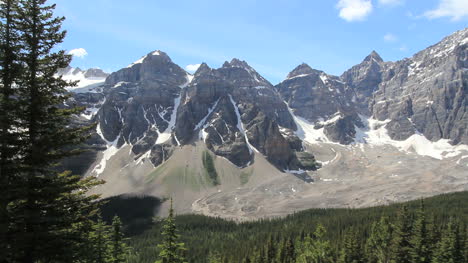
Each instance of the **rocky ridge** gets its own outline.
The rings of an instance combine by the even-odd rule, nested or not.
[[[297,173],[314,170],[319,167],[306,145],[324,142],[351,145],[362,143],[390,143],[404,149],[419,152],[415,144],[404,144],[408,141],[438,142],[443,138],[444,147],[448,149],[448,141],[454,145],[468,144],[467,85],[467,61],[468,29],[463,29],[444,39],[439,43],[408,58],[397,62],[386,62],[373,50],[361,63],[344,72],[341,76],[334,76],[313,68],[303,63],[290,72],[285,80],[274,86],[245,62],[237,59],[224,63],[221,68],[214,69],[203,63],[193,75],[186,72],[161,51],[153,51],[127,67],[108,75],[98,89],[76,92],[72,100],[79,105],[86,106],[87,110],[81,116],[83,122],[96,121],[98,125],[91,144],[102,150],[100,160],[93,162],[90,157],[86,165],[90,166],[89,174],[98,175],[105,170],[107,161],[120,150],[128,146],[134,162],[149,160],[154,167],[161,165],[180,147],[202,141],[213,154],[225,158],[240,168],[251,166],[259,153],[279,170]],[[87,74],[103,76],[99,71]],[[66,71],[74,74],[74,68]]]

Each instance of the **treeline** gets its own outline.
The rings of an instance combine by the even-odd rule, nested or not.
[[[186,249],[183,254],[188,262],[361,262],[466,262],[467,256],[468,191],[432,197],[424,200],[424,206],[421,206],[421,201],[413,201],[409,203],[360,209],[311,209],[288,216],[284,218],[241,223],[215,218],[196,215],[182,215],[174,218],[180,235],[180,242],[184,243]],[[163,243],[162,228],[164,221],[156,221],[152,228],[130,238],[127,243],[134,249],[128,262],[152,263],[159,257],[160,249],[155,245]],[[322,254],[323,258],[316,257]]]
[[[402,207],[396,222],[389,221],[387,217],[382,217],[379,221],[372,223],[368,236],[358,233],[356,229],[352,227],[343,231],[342,236],[337,240],[335,245],[329,240],[325,238],[326,229],[319,223],[315,232],[299,236],[295,240],[290,237],[283,240],[277,236],[270,237],[265,245],[261,246],[251,255],[247,256],[242,262],[265,263],[284,263],[288,262],[309,263],[382,263],[386,262],[399,263],[427,263],[468,262],[468,234],[466,226],[462,226],[458,220],[452,219],[445,225],[434,225],[425,213],[423,203],[416,214],[410,214],[406,206]],[[218,257],[218,263],[223,261],[223,257]]]
[[[45,0],[1,0],[0,5],[0,262],[46,263],[55,262],[124,262],[126,253],[120,223],[117,217],[111,227],[98,220],[99,208],[98,196],[87,194],[88,189],[102,183],[94,178],[82,178],[65,171],[60,171],[60,163],[63,158],[79,153],[76,146],[85,140],[93,126],[81,127],[74,124],[71,119],[83,110],[74,106],[64,107],[68,97],[65,87],[76,85],[76,82],[68,82],[56,75],[59,69],[66,68],[69,64],[72,57],[56,47],[64,40],[66,33],[61,27],[64,17],[54,17],[54,5],[48,5]]]

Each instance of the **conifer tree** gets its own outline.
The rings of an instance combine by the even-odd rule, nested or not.
[[[54,17],[53,12],[55,5],[46,5],[46,0],[17,0],[17,19],[14,28],[18,34],[19,49],[15,51],[21,70],[14,74],[15,94],[14,124],[7,128],[15,131],[15,136],[19,136],[18,145],[12,144],[20,150],[15,153],[15,172],[9,175],[15,175],[15,183],[11,191],[18,194],[9,199],[9,230],[16,237],[8,239],[11,254],[15,256],[12,260],[26,263],[39,262],[73,262],[76,258],[76,252],[85,235],[80,225],[89,220],[96,210],[96,206],[93,202],[97,196],[87,196],[85,191],[98,183],[93,177],[84,180],[67,172],[58,173],[57,166],[61,159],[76,152],[70,150],[71,146],[85,140],[83,135],[90,127],[75,128],[71,123],[71,117],[81,110],[76,108],[65,109],[61,106],[67,97],[65,87],[74,85],[55,76],[58,69],[67,67],[71,59],[64,51],[53,52],[56,45],[62,42],[66,34],[61,29],[63,17]]]
[[[89,257],[90,262],[95,263],[107,263],[112,261],[110,259],[111,255],[110,251],[111,243],[111,238],[109,234],[110,231],[109,228],[102,219],[103,218],[99,215],[96,223],[93,224],[93,230],[90,234],[89,240],[88,241],[91,248],[88,252],[89,253]]]
[[[178,241],[180,237],[177,233],[174,217],[173,202],[171,197],[170,204],[169,214],[165,221],[162,232],[163,242],[157,247],[160,249],[159,258],[155,263],[182,263],[186,261],[183,255],[185,248],[184,243]]]
[[[208,256],[208,263],[219,263],[223,262],[221,260],[221,255],[220,257],[219,253],[215,252],[210,252]]]
[[[412,219],[410,214],[406,205],[405,205],[399,210],[398,220],[394,228],[394,232],[391,249],[392,253],[391,261],[389,262],[396,263],[411,263],[412,261],[410,252],[411,250],[411,245],[410,241],[412,237]]]
[[[267,262],[267,257],[265,251],[266,250],[262,247],[256,256],[254,262],[257,263],[267,263],[268,261]]]
[[[444,230],[442,234],[441,240],[437,243],[436,249],[432,258],[432,263],[456,263],[464,261],[463,250],[463,246],[461,237],[459,229],[459,223],[452,219],[451,219],[447,226]]]
[[[276,262],[277,254],[277,250],[275,242],[272,236],[269,237],[266,248],[266,261],[272,263]]]
[[[367,257],[367,261],[370,263],[390,263],[390,249],[392,238],[392,226],[389,221],[387,217],[382,217],[378,222],[374,222],[371,227],[370,237],[366,240],[365,253]]]
[[[465,263],[468,263],[468,225],[465,225],[465,229],[464,244],[464,253]]]
[[[21,48],[21,44],[19,40],[19,35],[16,29],[18,18],[17,12],[18,8],[18,4],[17,0],[5,0],[0,2],[0,194],[0,251],[4,251],[0,255],[0,262],[8,261],[9,247],[7,242],[10,238],[8,233],[10,218],[7,207],[9,202],[14,199],[13,192],[14,187],[13,183],[16,179],[17,173],[16,167],[17,163],[19,137],[17,131],[14,127],[18,125],[16,122],[16,106],[15,91],[13,86],[20,73],[21,67],[19,63],[17,54]]]
[[[431,253],[431,238],[428,223],[426,218],[424,204],[423,200],[421,200],[420,207],[415,218],[413,228],[413,234],[410,240],[411,248],[410,252],[413,263],[430,263]]]
[[[111,263],[120,263],[125,262],[125,260],[126,252],[127,248],[124,242],[124,236],[122,230],[122,224],[120,219],[118,216],[114,216],[112,223],[111,243],[110,247]]]
[[[328,263],[334,262],[332,255],[331,248],[329,241],[324,239],[326,232],[325,228],[319,223],[313,235],[313,238],[309,236],[305,237],[304,241],[300,242],[300,246],[298,248],[296,262],[299,263]]]
[[[282,247],[280,254],[280,262],[283,263],[290,263],[295,262],[295,251],[294,242],[292,238],[290,237],[288,238],[287,238]]]
[[[362,257],[361,248],[356,233],[353,229],[349,229],[346,233],[344,237],[342,249],[341,249],[339,258],[338,262],[341,263],[360,263],[364,261],[362,261]]]
[[[247,255],[247,257],[246,255],[242,262],[243,263],[252,263],[252,261],[250,257],[250,256]]]

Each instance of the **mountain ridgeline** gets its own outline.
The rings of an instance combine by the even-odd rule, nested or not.
[[[169,158],[175,147],[190,144],[197,140],[203,140],[210,151],[219,156],[224,157],[237,166],[244,167],[254,162],[254,152],[262,153],[279,170],[312,170],[317,169],[312,155],[303,150],[303,139],[296,135],[298,128],[293,115],[315,124],[315,128],[324,127],[324,133],[331,141],[348,145],[356,140],[356,128],[365,126],[359,116],[370,116],[381,121],[388,121],[386,126],[392,139],[403,140],[416,133],[420,133],[430,140],[450,139],[453,144],[468,144],[467,79],[468,29],[455,33],[411,58],[395,62],[386,62],[374,51],[359,64],[344,72],[340,77],[329,75],[322,71],[313,69],[304,63],[288,74],[287,79],[275,86],[270,83],[245,62],[237,59],[224,63],[221,68],[213,69],[203,63],[193,76],[171,61],[165,52],[157,51],[150,53],[138,61],[108,76],[102,88],[102,92],[76,93],[74,99],[80,104],[88,107],[88,118],[98,122],[98,132],[102,144],[113,143],[118,148],[125,144],[130,145],[136,159],[145,154],[156,167]]]
[[[360,207],[410,199],[453,191],[466,190],[463,174],[468,163],[468,30],[463,28],[410,58],[387,63],[374,51],[340,76],[329,75],[304,63],[292,70],[283,81],[276,85],[270,83],[245,61],[234,59],[218,68],[211,68],[203,62],[194,74],[190,74],[176,64],[163,51],[153,51],[126,67],[104,77],[92,79],[90,85],[71,90],[73,95],[68,103],[87,108],[75,121],[82,124],[97,123],[96,129],[83,147],[89,150],[80,156],[66,161],[65,165],[77,173],[89,176],[98,176],[108,182],[98,192],[107,197],[126,193],[145,194],[161,197],[178,196],[174,200],[178,212],[199,212],[220,215],[217,211],[238,207],[238,213],[260,216],[286,212],[273,207],[266,209],[255,197],[265,201],[274,196],[290,212],[305,208],[351,205]],[[336,182],[347,189],[335,190],[337,194],[366,190],[363,202],[346,194],[342,196],[327,195],[329,189],[313,182]],[[446,178],[440,183],[439,167],[450,165],[456,179]],[[439,182],[416,192],[410,187],[416,182]],[[280,200],[298,201],[304,199],[302,204],[288,205]],[[210,155],[210,172],[206,171],[206,153]],[[329,198],[320,202],[314,197],[319,194]],[[375,190],[380,185],[389,185],[385,189]],[[214,208],[213,203],[222,204],[222,208]],[[414,167],[414,171],[408,170],[407,165]],[[289,194],[300,198],[288,198]]]

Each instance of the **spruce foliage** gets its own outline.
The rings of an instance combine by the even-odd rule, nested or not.
[[[110,262],[113,263],[121,263],[126,262],[127,247],[126,246],[124,242],[124,235],[122,231],[122,224],[120,219],[118,216],[114,216],[112,223],[111,232],[112,230],[111,235],[110,254],[111,258]]]
[[[430,260],[432,248],[429,225],[428,226],[427,217],[425,213],[424,202],[425,201],[421,200],[421,204],[419,209],[416,214],[416,218],[415,218],[412,232],[412,236],[410,240],[411,248],[410,252],[411,258],[413,263],[430,263]]]
[[[65,171],[58,171],[57,166],[63,158],[75,154],[74,147],[85,139],[88,131],[91,127],[75,127],[71,121],[73,115],[80,112],[80,108],[64,108],[63,104],[67,98],[65,87],[75,85],[56,76],[56,71],[67,66],[72,58],[63,51],[55,51],[56,46],[64,40],[65,32],[61,28],[64,17],[55,17],[53,13],[55,5],[48,5],[45,0],[7,0],[0,2],[0,112],[0,189],[2,193],[0,199],[0,261],[29,263],[36,262],[72,262],[83,260],[80,247],[86,243],[86,237],[92,229],[91,219],[97,212],[96,196],[85,193],[92,187],[100,183],[94,178],[82,179]]]
[[[390,262],[395,263],[412,263],[411,254],[411,248],[412,229],[413,225],[412,216],[408,211],[408,207],[405,205],[400,209],[397,221],[394,227],[394,236],[391,249],[392,253],[391,260]]]
[[[442,233],[442,236],[440,240],[437,244],[432,261],[432,263],[451,263],[464,262],[463,249],[462,239],[461,239],[459,223],[452,218]]]
[[[340,253],[338,262],[341,263],[359,263],[363,262],[360,244],[355,230],[351,228],[351,229],[347,231],[344,237],[342,248]]]
[[[367,256],[367,262],[372,263],[390,263],[390,248],[392,240],[392,236],[393,228],[389,221],[388,217],[382,217],[379,221],[372,223],[370,234],[370,237],[366,240],[365,253]]]
[[[16,101],[14,91],[14,85],[20,73],[19,59],[17,55],[20,49],[22,48],[17,29],[18,15],[18,4],[16,0],[0,1],[0,194],[0,234],[0,251],[5,252],[0,254],[0,262],[7,262],[10,258],[7,240],[11,238],[8,233],[10,217],[8,210],[8,204],[13,200],[15,195],[11,189],[15,187],[14,184],[18,173],[16,165],[19,151],[19,136],[17,130],[13,128],[18,126],[16,114]]]
[[[185,263],[185,258],[183,255],[185,248],[184,243],[179,242],[179,234],[178,234],[174,219],[174,214],[172,198],[171,197],[170,204],[169,214],[165,221],[162,232],[163,242],[157,246],[160,249],[159,258],[155,263]]]

